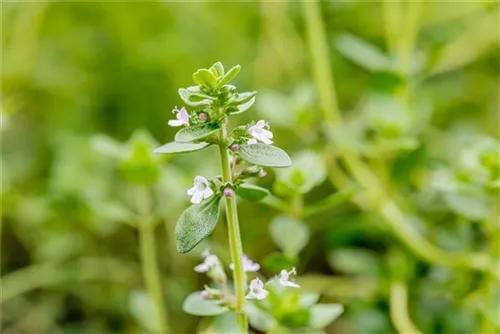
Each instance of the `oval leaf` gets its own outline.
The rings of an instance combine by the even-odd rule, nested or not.
[[[198,292],[191,293],[185,300],[183,304],[183,309],[186,313],[198,316],[214,316],[219,315],[225,313],[229,311],[228,307],[219,305],[219,302],[215,300],[205,300],[201,298],[201,291],[196,291]]]
[[[316,329],[323,329],[336,319],[342,314],[344,309],[343,305],[339,304],[319,304],[311,307],[311,316],[309,326]]]
[[[175,136],[175,141],[181,143],[187,143],[196,141],[210,136],[220,130],[212,125],[206,124],[201,125],[186,127],[177,132]]]
[[[241,68],[241,66],[240,65],[236,65],[228,71],[217,85],[216,89],[217,88],[219,88],[223,86],[233,80],[238,74]]]
[[[239,114],[244,112],[250,108],[255,103],[256,99],[257,98],[253,97],[251,99],[246,102],[236,106],[234,111],[230,111],[230,114],[233,115]]]
[[[294,257],[306,246],[309,240],[309,228],[302,222],[285,215],[280,215],[273,220],[270,225],[270,233],[273,240],[285,254],[285,255]]]
[[[239,196],[245,199],[253,201],[259,201],[263,199],[269,195],[270,193],[268,189],[257,186],[252,184],[246,183],[244,183],[239,186],[236,192]]]
[[[239,150],[239,156],[245,160],[251,163],[262,166],[275,167],[287,167],[291,166],[291,160],[287,153],[283,150],[279,148],[269,145],[259,143],[255,144],[247,145],[242,145]]]
[[[177,245],[177,249],[179,253],[186,253],[191,250],[211,233],[217,224],[219,216],[219,207],[220,197],[216,196],[208,199],[197,205],[193,205],[186,209],[181,215],[177,223],[175,233]]]
[[[200,85],[208,87],[212,87],[216,85],[217,83],[217,79],[213,74],[213,73],[206,69],[200,69],[193,74],[193,78],[194,82]]]
[[[194,143],[188,143],[170,142],[154,150],[153,153],[158,154],[166,154],[185,153],[200,150],[210,145],[211,144],[206,142]]]

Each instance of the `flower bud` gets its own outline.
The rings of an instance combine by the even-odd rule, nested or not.
[[[201,298],[204,300],[210,300],[210,295],[208,291],[204,290],[200,293]]]
[[[232,144],[230,147],[231,151],[233,152],[237,152],[239,148],[239,145],[235,143],[236,144]]]
[[[263,169],[261,169],[258,174],[258,177],[262,178],[266,176],[267,174],[267,172]]]
[[[204,121],[207,120],[208,117],[206,113],[203,113],[199,114],[199,116],[200,120]]]
[[[234,196],[234,192],[233,189],[229,188],[225,188],[224,191],[224,195],[225,197],[229,197],[229,198]]]

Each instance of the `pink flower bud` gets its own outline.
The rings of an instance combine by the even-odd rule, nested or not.
[[[200,120],[204,121],[207,120],[208,117],[206,113],[201,113],[199,116]]]
[[[205,290],[203,290],[200,294],[201,298],[204,300],[209,300],[210,298],[209,292]]]
[[[237,144],[232,144],[230,148],[232,152],[234,152],[238,151],[239,147],[239,145]]]
[[[225,188],[224,191],[224,196],[229,197],[229,198],[234,196],[234,192],[233,189],[229,188]]]

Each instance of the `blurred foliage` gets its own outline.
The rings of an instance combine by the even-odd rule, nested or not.
[[[191,255],[177,255],[172,237],[175,221],[189,200],[185,194],[194,175],[217,174],[215,148],[156,161],[149,151],[175,134],[167,125],[173,106],[182,104],[176,88],[188,86],[189,73],[220,60],[227,65],[241,64],[244,69],[236,80],[239,88],[258,91],[256,106],[240,118],[245,121],[259,117],[270,121],[278,145],[290,152],[295,163],[291,169],[266,177],[258,183],[274,192],[263,204],[240,203],[242,237],[246,254],[262,263],[266,275],[286,266],[297,265],[303,291],[320,294],[322,303],[344,303],[345,313],[328,329],[329,333],[393,333],[413,324],[424,333],[487,333],[498,320],[499,299],[498,280],[473,259],[500,258],[498,190],[500,186],[499,107],[499,8],[496,2],[323,2],[321,6],[338,105],[345,118],[343,126],[327,127],[318,87],[323,82],[311,73],[318,60],[311,57],[303,6],[296,2],[199,2],[2,2],[2,258],[2,329],[3,333],[138,333],[151,328],[151,318],[140,272],[135,190],[138,184],[147,184],[155,223],[159,264],[172,333],[214,332],[231,333],[232,317],[197,320],[181,311],[184,298],[204,284],[192,268],[206,245],[227,257],[227,236],[223,224]],[[334,157],[355,154],[377,179],[375,188],[367,187],[371,178],[347,178],[345,187],[334,186],[334,181],[355,165],[347,163],[331,164]],[[407,230],[408,225],[430,243],[451,254],[478,254],[482,257],[433,261],[428,249],[404,239]],[[386,223],[389,212],[374,204],[383,194],[388,193],[405,215],[402,230]],[[287,238],[283,231],[296,231],[297,238]]]

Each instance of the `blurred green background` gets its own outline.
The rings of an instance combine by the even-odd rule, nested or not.
[[[298,2],[61,2],[2,2],[2,190],[2,332],[14,334],[69,333],[147,333],[150,319],[140,267],[138,237],[134,224],[136,208],[134,185],[124,176],[118,160],[109,151],[134,135],[148,137],[151,148],[171,140],[176,130],[166,126],[173,107],[182,104],[176,89],[192,85],[191,73],[221,60],[228,68],[239,63],[243,68],[235,83],[242,90],[258,90],[257,105],[236,120],[268,119],[277,143],[308,167],[299,172],[299,198],[312,213],[304,218],[310,238],[295,260],[303,289],[321,292],[323,300],[345,304],[345,313],[328,329],[328,333],[404,333],[413,324],[424,333],[493,333],[498,324],[500,267],[487,261],[500,259],[498,192],[500,185],[499,111],[500,14],[497,2],[321,2],[319,17]],[[179,256],[171,239],[176,220],[189,201],[185,193],[195,175],[217,175],[218,154],[211,150],[156,160],[162,176],[149,188],[155,221],[159,264],[172,333],[193,333],[207,325],[181,311],[184,296],[203,287],[204,278],[192,271],[206,245],[228,262],[226,226],[221,222],[210,239],[192,254]],[[240,203],[242,237],[245,253],[263,265],[266,276],[275,275],[280,246],[269,232],[269,223],[283,212],[270,203]],[[260,183],[285,202],[291,201],[285,188],[295,181],[271,171]],[[324,199],[347,190],[334,180],[343,174],[354,193],[330,205]],[[328,121],[328,114],[338,106],[345,118],[342,124]],[[360,169],[343,159],[342,155],[358,157],[364,167]],[[380,203],[391,197],[398,206],[396,213]],[[475,256],[447,257],[465,253]],[[323,22],[325,35],[318,34]]]

